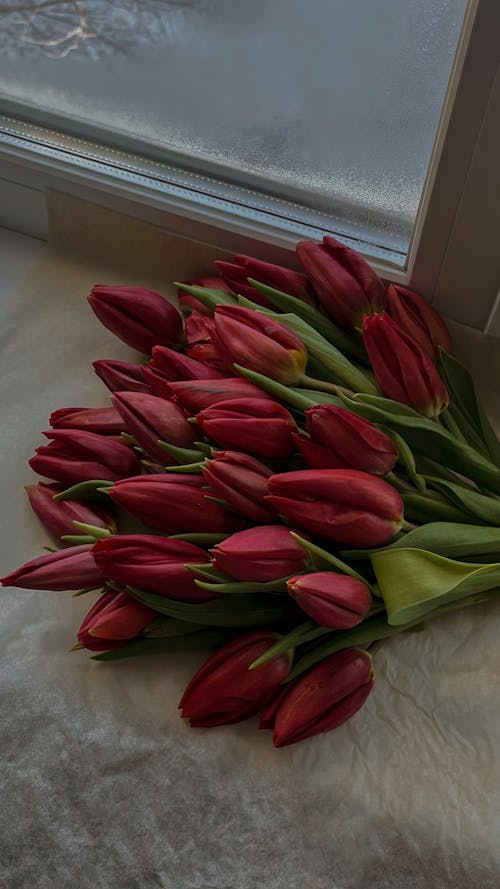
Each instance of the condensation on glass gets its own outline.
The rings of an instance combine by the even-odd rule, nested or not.
[[[173,157],[192,170],[208,162],[225,178],[325,212],[325,228],[358,235],[405,253],[418,205],[467,0],[187,0],[42,0],[6,0],[0,11],[0,92],[6,97],[32,107],[34,117],[50,110],[66,116],[69,130],[84,136],[89,122],[148,143],[168,161]]]

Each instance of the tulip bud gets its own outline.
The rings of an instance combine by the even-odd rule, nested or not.
[[[300,433],[293,433],[292,438],[297,448],[303,456],[308,467],[312,469],[341,468],[348,468],[344,462],[331,450],[312,441],[307,435]]]
[[[180,406],[157,396],[142,393],[126,392],[114,393],[112,401],[120,415],[126,423],[128,432],[132,434],[140,446],[155,459],[168,466],[173,462],[159,444],[157,440],[163,440],[178,447],[191,448],[197,437],[192,425],[188,421],[184,412]]]
[[[115,480],[132,474],[137,469],[137,458],[129,447],[106,436],[74,429],[57,429],[43,433],[51,440],[49,445],[37,447],[35,455],[29,460],[29,464],[34,471],[41,475],[58,481],[66,486],[95,479]]]
[[[276,516],[273,510],[266,506],[264,502],[264,497],[267,493],[267,479],[272,475],[272,471],[253,457],[239,452],[231,451],[214,452],[213,459],[207,461],[203,469],[203,477],[215,494],[227,502],[232,507],[247,518],[257,523],[272,522]]]
[[[214,317],[217,341],[230,367],[235,363],[287,385],[298,383],[305,371],[308,358],[306,348],[298,336],[282,324],[259,312],[238,306],[218,306]]]
[[[279,459],[289,456],[293,451],[294,447],[291,435],[296,429],[295,422],[289,412],[279,404],[269,399],[255,398],[241,398],[220,402],[206,408],[197,415],[197,421],[206,435],[222,447],[231,449],[237,448],[260,456]]]
[[[179,288],[177,291],[180,308],[185,315],[196,311],[208,317],[212,317],[213,313],[211,309],[195,297]],[[183,282],[188,285],[201,287],[213,290],[218,290],[227,293],[232,293],[231,289],[220,276],[207,276]]]
[[[314,286],[320,302],[328,316],[341,327],[348,330],[357,327],[361,327],[363,316],[383,311],[386,304],[385,288],[381,280],[360,254],[331,237],[325,236],[321,245],[307,240],[300,242],[296,249],[297,255],[308,277]]]
[[[152,474],[119,480],[108,492],[109,495],[117,505],[125,509],[148,526],[172,534],[191,532],[219,532],[232,531],[241,525],[241,520],[221,505],[207,498],[206,492],[200,489],[205,484],[201,476],[182,474]]]
[[[335,468],[352,468],[379,475],[385,475],[391,472],[398,457],[398,451],[392,439],[371,423],[347,410],[330,404],[320,404],[306,410],[306,427],[314,443],[328,449],[332,456],[330,467]]]
[[[49,422],[53,428],[77,429],[98,434],[119,435],[127,430],[122,418],[113,407],[99,408],[64,408],[56,410],[50,415]]]
[[[337,629],[345,629],[355,626],[364,619],[371,607],[371,595],[367,586],[361,581],[350,576],[336,573],[332,571],[325,571],[312,573],[291,578],[287,582],[287,588],[290,595],[297,603],[299,607],[321,626]]]
[[[391,284],[387,290],[387,313],[397,325],[417,342],[429,356],[434,363],[438,362],[440,346],[449,353],[452,347],[450,335],[445,323],[440,314],[432,307],[428,301],[413,291],[402,286]]]
[[[3,586],[14,586],[25,589],[63,591],[97,587],[102,585],[103,577],[95,562],[92,553],[92,544],[70,547],[43,555],[30,561],[1,579]]]
[[[190,357],[221,371],[228,371],[232,370],[232,364],[228,362],[224,353],[216,337],[215,320],[197,312],[193,312],[186,320],[185,324],[186,344],[186,354]]]
[[[208,557],[206,552],[194,544],[155,535],[139,534],[113,536],[99,541],[93,546],[93,555],[100,570],[105,578],[127,586],[137,587],[163,596],[188,602],[202,602],[214,598],[213,594],[203,590],[196,586],[194,573],[184,566],[190,564],[208,564]]]
[[[429,357],[417,342],[384,313],[363,320],[363,339],[378,383],[385,396],[400,403],[408,405],[428,418],[435,418],[447,407],[449,400],[447,389]]]
[[[105,384],[110,391],[130,391],[149,392],[150,389],[142,374],[142,366],[128,362],[115,360],[99,360],[92,363],[95,372]]]
[[[244,634],[224,645],[210,657],[195,675],[187,687],[179,705],[182,717],[187,718],[193,727],[208,727],[239,722],[257,713],[271,698],[290,671],[291,660],[289,654],[284,654],[251,671],[247,668],[277,642],[278,635],[265,631],[257,631]]]
[[[95,285],[87,299],[94,312],[102,324],[126,344],[148,355],[156,344],[179,347],[183,331],[182,318],[176,308],[158,293],[143,288],[102,285]]]
[[[301,299],[314,306],[314,293],[308,280],[304,275],[277,265],[259,260],[242,254],[234,256],[234,264],[223,261],[216,261],[215,264],[226,283],[234,293],[239,294],[260,305],[274,309],[274,305],[267,300],[255,287],[248,283],[248,278],[252,278],[260,283]]]
[[[372,690],[374,683],[374,673],[371,656],[365,651],[358,649],[346,649],[325,659],[296,682],[282,690],[277,701],[272,701],[262,715],[260,728],[274,728],[273,743],[275,747],[287,746],[317,734],[332,730],[348,720],[359,710]]]
[[[74,521],[90,525],[109,529],[113,534],[117,530],[112,515],[101,507],[81,501],[71,500],[54,501],[53,497],[64,489],[64,485],[40,483],[26,487],[32,509],[50,534],[58,544],[65,543],[60,539],[64,535],[71,535],[76,533]]]
[[[80,644],[87,649],[93,651],[101,651],[119,647],[126,641],[132,639],[141,634],[146,627],[156,618],[156,612],[135,600],[131,596],[124,592],[111,591],[103,594],[91,608],[78,630],[77,637]]]
[[[169,387],[173,398],[190,416],[194,415],[213,404],[229,400],[243,398],[259,398],[270,399],[269,395],[247,380],[236,377],[230,377],[214,380],[189,380],[171,383]]]
[[[178,381],[218,379],[224,377],[223,373],[183,354],[161,346],[153,348],[152,358],[148,365],[142,368],[143,375],[151,387],[152,392],[160,397],[171,398],[170,382]]]
[[[252,528],[233,534],[210,550],[214,566],[224,574],[228,574],[240,581],[265,582],[276,580],[295,574],[303,569],[307,562],[307,553],[291,534],[289,529],[281,525],[266,525]]]
[[[268,482],[269,495],[265,499],[288,521],[323,538],[356,547],[374,547],[386,543],[400,530],[403,520],[403,503],[397,491],[385,481],[367,473],[354,470],[334,469],[311,469],[273,475]]]

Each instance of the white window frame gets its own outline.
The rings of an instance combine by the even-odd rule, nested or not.
[[[0,207],[0,226],[44,239],[48,237],[44,195],[48,189],[57,189],[159,225],[166,230],[227,251],[254,253],[262,258],[297,267],[294,251],[295,243],[303,238],[318,240],[326,233],[336,234],[367,257],[383,277],[418,289],[448,316],[470,326],[500,334],[500,263],[498,209],[500,194],[500,39],[500,0],[469,0],[459,44],[407,257],[370,242],[368,233],[338,235],[335,220],[323,213],[234,184],[226,183],[210,169],[194,175],[180,166],[142,157],[132,142],[117,149],[103,143],[106,134],[93,133],[94,138],[82,139],[66,134],[56,117],[47,118],[44,126],[36,125],[20,115],[18,106],[0,99]]]

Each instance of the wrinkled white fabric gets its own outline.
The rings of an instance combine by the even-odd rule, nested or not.
[[[181,722],[175,707],[186,683],[203,658],[199,655],[166,655],[107,664],[94,663],[86,652],[67,653],[92,597],[71,598],[71,594],[6,589],[0,593],[1,741],[2,760],[0,886],[6,889],[151,889],[405,889],[496,889],[500,884],[500,690],[500,609],[491,604],[443,618],[419,632],[384,643],[375,653],[376,687],[364,708],[352,721],[335,732],[284,750],[273,750],[270,732],[259,732],[255,721],[223,729],[193,730]],[[22,487],[34,478],[26,463],[52,410],[60,406],[106,405],[106,392],[89,367],[97,357],[131,358],[133,354],[99,326],[83,298],[94,280],[141,283],[118,250],[108,268],[84,251],[79,254],[51,247],[1,307],[0,359],[2,462],[2,574],[40,553],[48,538],[29,509]],[[484,388],[499,382],[485,372],[499,363],[499,344],[463,330],[455,332],[458,350],[480,368]],[[188,274],[181,243],[165,263],[165,279]],[[157,276],[144,270],[142,282],[160,289]]]

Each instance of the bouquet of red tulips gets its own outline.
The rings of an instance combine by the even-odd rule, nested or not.
[[[234,723],[260,712],[260,728],[272,729],[275,746],[287,745],[340,725],[359,710],[374,686],[373,648],[381,639],[413,629],[445,612],[498,597],[500,579],[500,445],[479,402],[469,372],[451,356],[450,336],[441,317],[420,295],[397,285],[386,286],[360,255],[327,236],[321,245],[303,241],[296,250],[305,275],[245,256],[217,264],[217,276],[178,284],[181,313],[158,293],[138,288],[95,285],[87,301],[103,325],[147,358],[136,364],[109,359],[95,361],[94,369],[111,393],[111,407],[57,409],[29,466],[47,480],[27,487],[30,503],[57,547],[5,576],[3,584],[38,590],[100,591],[78,631],[76,649],[89,649],[100,662],[162,651],[215,650],[187,686],[179,706],[193,727]]]

